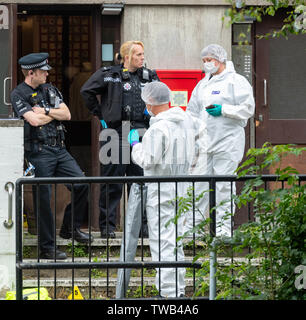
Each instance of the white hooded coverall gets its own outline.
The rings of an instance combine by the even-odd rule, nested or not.
[[[195,136],[198,132],[194,130],[195,126],[193,117],[185,112],[180,107],[173,107],[166,111],[160,113],[156,116],[150,118],[150,126],[143,137],[142,142],[133,146],[132,155],[133,161],[144,169],[144,176],[157,176],[187,175],[189,171],[193,159],[195,147]],[[166,227],[165,224],[176,215],[176,206],[175,201],[169,202],[179,196],[184,196],[188,185],[187,183],[177,183],[177,189],[175,183],[160,183],[160,189],[157,183],[149,183],[148,187],[146,207],[149,235],[150,248],[152,257],[152,261],[184,261],[184,254],[182,246],[176,242],[177,237],[182,235],[183,231],[183,216],[179,219],[177,224],[171,223]],[[156,282],[156,286],[162,297],[175,297],[185,293],[185,268],[177,268],[177,276],[175,268],[157,268]]]
[[[209,73],[200,81],[194,89],[186,110],[190,112],[197,117],[201,117],[206,126],[207,134],[207,166],[204,175],[233,175],[243,157],[245,145],[245,135],[244,128],[247,124],[248,119],[254,115],[255,106],[252,88],[246,78],[236,73],[232,61],[227,61],[225,70],[219,74],[212,77]],[[226,213],[234,213],[235,207],[231,200],[231,193],[235,195],[235,185],[228,182],[218,182],[216,185],[216,204],[218,205],[222,201],[228,201],[217,208],[216,216],[216,234],[219,235],[231,236],[231,219],[222,220]],[[205,107],[214,104],[218,104],[222,106],[222,115],[216,117],[209,115]],[[208,202],[208,194],[207,192],[205,204],[206,208],[202,208],[202,212],[207,212]]]

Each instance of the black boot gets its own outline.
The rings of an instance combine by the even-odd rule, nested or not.
[[[82,243],[86,243],[93,242],[94,239],[93,236],[86,233],[82,231],[78,228],[75,228],[74,231],[74,239],[78,242]],[[62,226],[59,234],[61,238],[68,239],[72,238],[72,233],[70,229],[63,225]]]
[[[116,235],[114,231],[112,230],[108,230],[108,231],[107,233],[106,229],[102,229],[101,234],[101,238],[105,239],[106,238],[116,238]]]
[[[58,260],[62,260],[67,259],[67,257],[66,253],[57,249],[55,253],[55,250],[53,249],[41,249],[41,251],[39,257],[41,259],[50,259],[54,260],[54,259]]]

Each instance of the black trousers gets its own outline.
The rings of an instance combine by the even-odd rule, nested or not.
[[[35,177],[76,177],[85,176],[75,160],[64,147],[57,146],[53,147],[49,146],[41,146],[40,150],[33,152],[25,152],[25,158],[35,166]],[[39,213],[39,224],[38,229],[40,236],[40,248],[42,251],[52,249],[54,246],[54,217],[52,212],[50,203],[51,197],[51,185],[41,185],[37,187],[33,185],[33,196],[35,216],[38,211]],[[88,212],[88,186],[83,184],[73,184],[74,198],[74,209],[73,215],[74,219],[73,223],[75,228],[79,228]],[[71,229],[72,223],[72,208],[71,203],[66,206],[64,215],[63,224],[65,227]],[[38,203],[36,203],[37,192],[38,192],[39,208],[37,208]],[[66,185],[66,186],[71,192],[71,185]]]
[[[116,210],[122,196],[123,184],[109,184],[107,187],[106,184],[101,184],[100,191],[99,207],[100,207],[99,225],[101,232],[103,229],[107,229],[110,231],[115,231],[116,227]],[[129,153],[129,159],[131,156],[131,148],[127,142],[125,137],[122,139],[121,131],[119,131],[119,139],[118,143],[119,147],[119,156],[117,159],[119,163],[111,163],[101,166],[101,176],[109,177],[122,176],[143,176],[143,169],[137,165],[133,163],[131,159],[128,162],[127,159],[126,154]],[[110,141],[102,142],[102,147]],[[108,157],[111,158],[111,150],[109,150]],[[131,186],[132,185],[128,185],[128,194]],[[146,217],[144,217],[144,224],[146,221]],[[122,154],[125,153],[125,156]]]

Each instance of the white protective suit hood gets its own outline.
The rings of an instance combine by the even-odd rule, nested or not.
[[[221,79],[228,73],[236,73],[236,71],[234,65],[232,61],[226,61],[226,67],[220,74],[214,75],[213,76],[214,77],[220,79]],[[212,74],[208,73],[206,75],[208,79],[211,77],[211,75]]]
[[[184,120],[185,119],[184,114],[184,112],[181,108],[177,107],[172,107],[174,108],[169,108],[169,110],[162,112],[155,116],[150,118],[150,126],[151,126],[159,121],[163,120],[167,120],[173,122],[179,122]]]

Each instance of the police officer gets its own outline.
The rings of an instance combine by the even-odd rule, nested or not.
[[[69,110],[57,88],[45,82],[51,68],[48,64],[48,53],[31,53],[19,59],[19,63],[21,67],[25,80],[14,89],[11,93],[11,101],[15,112],[19,118],[24,119],[24,142],[25,158],[35,166],[35,177],[78,177],[84,175],[75,160],[66,150],[64,140],[64,127],[61,121],[70,120],[71,116]],[[66,253],[59,250],[54,250],[54,225],[53,216],[50,205],[51,193],[51,185],[39,185],[39,197],[40,209],[39,214],[40,244],[40,258],[51,259],[67,259]],[[74,230],[73,235],[75,240],[79,242],[86,243],[94,239],[80,230],[81,223],[87,213],[88,203],[88,189],[87,185],[76,184],[74,187]],[[71,204],[66,207],[62,226],[60,232],[61,237],[68,239],[72,237]],[[33,187],[34,202],[34,206],[37,205],[35,199],[37,190]]]
[[[117,152],[113,149],[109,150],[110,163],[103,164],[101,170],[103,176],[138,176],[143,175],[143,169],[131,161],[123,161],[126,156],[126,150],[128,150],[129,160],[131,150],[129,144],[126,143],[129,131],[133,128],[148,128],[150,116],[146,112],[145,104],[141,98],[141,92],[143,87],[147,82],[158,81],[158,77],[155,71],[143,67],[144,61],[144,46],[142,42],[138,41],[128,41],[121,45],[119,59],[121,60],[121,64],[109,67],[103,67],[96,71],[81,88],[81,94],[84,99],[86,105],[93,115],[96,115],[101,121],[103,129],[114,129],[118,136],[119,154],[118,159],[111,154]],[[115,238],[116,218],[116,209],[122,195],[122,185],[118,184],[112,184],[108,186],[108,192],[105,184],[102,184],[99,204],[100,210],[99,224],[102,238],[108,237]],[[102,142],[102,147],[112,139],[115,141],[114,136],[109,135],[109,140]],[[97,95],[101,95],[101,104],[98,102]]]

